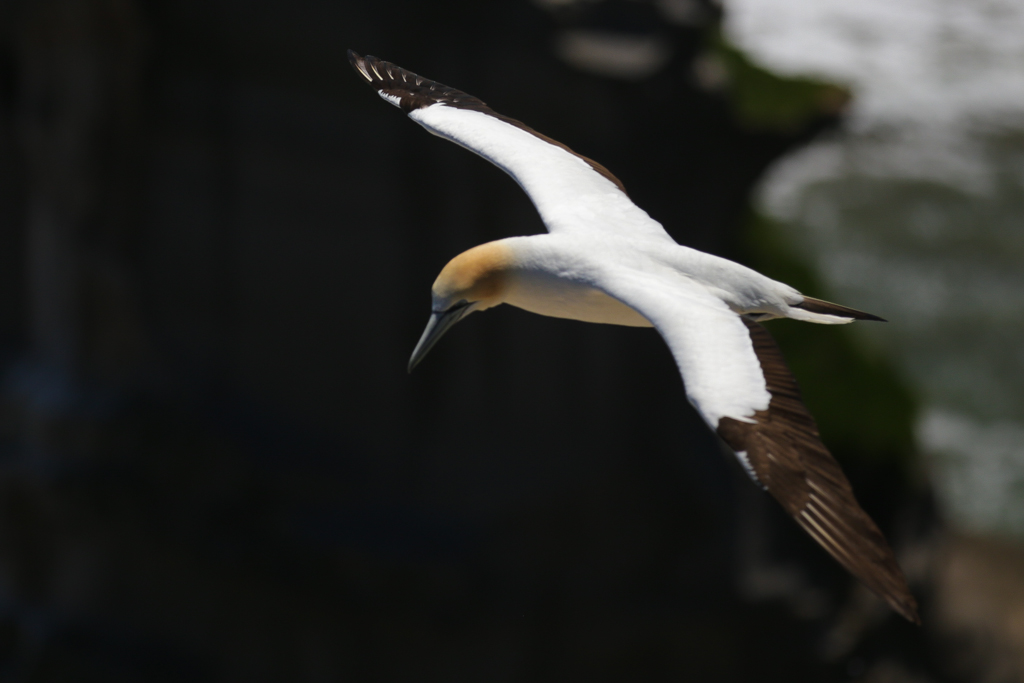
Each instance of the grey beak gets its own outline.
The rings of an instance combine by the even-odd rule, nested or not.
[[[408,371],[410,374],[446,332],[472,310],[473,306],[462,306],[452,310],[432,313],[425,329],[410,358],[408,365]]]

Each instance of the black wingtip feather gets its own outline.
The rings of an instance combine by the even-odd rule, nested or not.
[[[851,486],[838,464],[821,441],[815,421],[803,404],[797,384],[788,369],[780,350],[765,327],[744,319],[771,396],[768,409],[755,412],[753,423],[722,417],[717,432],[735,452],[744,452],[755,477],[811,537],[865,585],[885,600],[898,613],[913,623],[920,624],[916,602],[894,555],[882,533],[856,500]]]
[[[456,108],[480,112],[519,128],[551,144],[562,148],[586,162],[597,172],[613,183],[625,194],[625,186],[607,168],[587,157],[578,154],[565,145],[539,133],[518,121],[494,112],[480,99],[464,92],[418,75],[389,62],[381,60],[371,55],[360,56],[350,49],[347,54],[351,65],[370,87],[390,97],[398,97],[398,107],[406,113],[435,104],[442,104]]]
[[[353,50],[348,48],[347,52],[347,56],[350,63],[358,72],[359,70],[359,65],[363,59],[360,55]]]
[[[373,60],[372,56],[367,55],[366,59],[351,49],[347,49],[347,54],[350,64],[360,77],[366,82],[372,86],[373,82],[373,77],[367,67],[367,59]]]
[[[878,316],[847,307],[811,297],[804,297],[804,301],[792,305],[792,307],[802,309],[810,312],[862,320],[882,322],[889,322]]]

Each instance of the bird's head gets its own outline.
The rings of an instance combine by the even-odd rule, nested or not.
[[[492,242],[475,247],[453,258],[444,268],[433,284],[432,291],[432,311],[430,319],[410,359],[408,367],[410,373],[447,330],[471,313],[484,310],[502,303],[511,259],[509,248],[501,243]]]

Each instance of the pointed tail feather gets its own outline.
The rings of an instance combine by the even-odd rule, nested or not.
[[[854,309],[811,297],[804,297],[803,301],[790,305],[791,313],[788,317],[813,322],[828,324],[839,324],[851,322],[855,320],[866,320],[884,322],[888,322],[880,317]]]

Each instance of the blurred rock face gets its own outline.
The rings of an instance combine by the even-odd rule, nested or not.
[[[958,664],[968,670],[982,660],[987,673],[984,680],[1017,680],[1024,669],[1024,580],[1024,552],[1018,544],[986,539],[953,536],[947,544],[942,555],[940,578],[939,615],[952,636],[966,639],[972,645]]]
[[[840,129],[780,161],[767,173],[761,188],[761,207],[775,218],[837,296],[859,302],[893,321],[885,327],[861,330],[870,343],[897,364],[923,402],[914,429],[945,515],[965,536],[951,541],[940,572],[939,614],[953,629],[974,630],[975,659],[991,661],[990,681],[1023,676],[1016,596],[1024,587],[1024,574],[1016,569],[1014,544],[1024,537],[1024,401],[1020,311],[1024,303],[1024,232],[1019,228],[1024,211],[1024,81],[1019,65],[1024,55],[1024,11],[1019,4],[994,0],[966,5],[938,0],[897,7],[873,2],[845,5],[784,0],[759,4],[736,0],[727,4],[726,33],[763,63],[784,73],[823,76],[850,85],[854,96],[851,114]],[[983,640],[995,643],[986,655]]]
[[[1024,447],[1016,436],[1024,427],[1024,362],[1019,341],[1024,330],[1018,313],[1024,305],[1024,231],[1019,230],[1024,208],[1024,75],[1018,66],[1024,58],[1024,9],[1017,3],[989,0],[969,5],[939,0],[898,7],[870,1],[853,6],[785,0],[762,3],[737,0],[728,4],[726,33],[763,63],[784,73],[823,76],[851,86],[855,97],[851,115],[842,129],[778,163],[763,181],[761,196],[766,211],[781,219],[837,295],[876,309],[896,324],[863,331],[897,363],[925,401],[917,423],[920,444],[927,449],[943,505],[958,526],[975,531],[1024,536]]]

